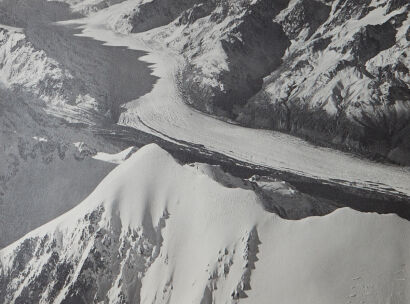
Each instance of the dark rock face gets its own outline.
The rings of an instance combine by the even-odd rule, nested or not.
[[[330,7],[321,2],[314,0],[304,0],[299,2],[292,8],[291,12],[287,15],[282,23],[282,25],[286,34],[289,39],[296,39],[297,37],[303,29],[308,29],[308,34],[309,38],[316,30],[322,24],[328,19],[330,11]]]
[[[212,110],[218,113],[224,113],[229,116],[235,105],[244,105],[248,99],[255,93],[262,88],[263,81],[263,77],[268,75],[269,71],[279,65],[281,61],[280,59],[289,43],[279,24],[271,23],[265,27],[256,16],[251,16],[242,22],[236,30],[242,38],[241,41],[232,37],[221,41],[223,49],[228,57],[228,63],[229,71],[223,72],[219,75],[218,81],[223,84],[224,90],[213,90],[207,92],[206,88],[194,86],[190,88],[191,99],[193,100],[196,107],[201,108],[201,104],[205,104],[211,95],[212,101]],[[191,83],[199,71],[192,67],[190,72],[184,74],[184,81]],[[276,43],[272,40],[266,39],[261,37],[276,37]],[[253,31],[249,31],[249,27],[256,29],[256,36]]]
[[[382,51],[387,49],[393,46],[396,42],[395,37],[397,32],[393,25],[389,22],[386,22],[380,25],[369,25],[365,26],[362,30],[354,35],[352,44],[348,44],[344,49],[345,53],[346,51],[351,50],[359,62],[360,63],[365,64],[368,60],[372,58],[378,54]]]
[[[388,6],[389,4],[387,12],[389,13],[395,10],[403,7],[407,5],[408,3],[408,1],[406,0],[390,0]]]
[[[133,12],[129,17],[131,22],[132,28],[131,32],[135,33],[139,32],[143,32],[154,28],[162,26],[167,24],[174,20],[183,12],[194,6],[193,15],[189,18],[194,18],[195,14],[200,12],[201,8],[194,5],[201,3],[201,0],[183,0],[177,1],[157,0],[153,0],[155,1],[148,2],[141,5],[136,9]]]
[[[194,107],[213,114],[219,114],[232,117],[232,112],[235,106],[244,105],[249,98],[262,88],[263,78],[281,64],[281,58],[290,43],[280,24],[272,21],[276,14],[287,5],[287,1],[278,1],[274,2],[265,0],[250,4],[246,1],[242,1],[238,4],[239,8],[235,7],[228,1],[222,1],[212,7],[206,6],[215,10],[210,14],[210,21],[220,24],[232,18],[223,31],[215,34],[220,36],[218,40],[221,44],[222,50],[226,57],[227,69],[214,76],[221,86],[211,87],[195,80],[203,74],[201,65],[191,63],[189,59],[187,65],[181,75],[181,83],[185,84],[182,88],[186,97]],[[200,16],[205,16],[206,10],[202,9]]]
[[[332,20],[332,25],[337,26],[343,24],[346,20],[354,18],[360,18],[366,15],[370,11],[375,8],[368,7],[372,0],[363,0],[365,1],[357,0],[337,0],[332,3],[336,3],[334,12]]]
[[[190,8],[182,12],[181,16],[178,19],[177,24],[182,25],[186,25],[194,23],[197,20],[206,16],[212,12],[215,8],[215,3],[212,1],[206,1],[208,2],[200,3],[196,4]]]
[[[229,71],[222,73],[221,77],[221,81],[227,89],[215,98],[215,106],[231,113],[234,105],[242,105],[256,92],[262,88],[263,81],[263,77],[268,75],[270,71],[274,69],[280,65],[283,54],[290,43],[279,24],[271,22],[273,15],[264,15],[259,11],[253,11],[244,17],[243,20],[235,30],[234,34],[239,34],[242,40],[232,39],[222,40],[222,47],[228,57],[228,61]]]

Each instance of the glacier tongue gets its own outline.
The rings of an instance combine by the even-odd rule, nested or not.
[[[0,251],[0,302],[9,303],[227,303],[235,302],[262,303],[302,303],[305,296],[309,297],[307,303],[341,303],[380,299],[390,300],[394,297],[404,301],[410,292],[410,284],[405,280],[410,260],[410,253],[405,249],[410,240],[410,223],[392,215],[362,214],[345,208],[320,218],[313,217],[295,222],[284,220],[264,210],[263,203],[251,187],[241,186],[238,181],[207,165],[182,166],[157,145],[151,144],[140,149],[112,171],[82,203],[64,215],[35,230],[11,245]],[[289,191],[282,195],[289,196]]]

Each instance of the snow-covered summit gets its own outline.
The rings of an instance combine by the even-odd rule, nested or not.
[[[405,278],[410,260],[410,253],[406,250],[410,234],[409,222],[392,215],[362,214],[345,208],[321,218],[314,217],[299,221],[286,221],[264,210],[262,201],[252,189],[221,183],[232,178],[203,165],[182,166],[158,146],[151,144],[140,149],[112,171],[82,203],[62,216],[28,234],[20,240],[0,251],[0,301],[6,303],[254,303],[271,303],[273,298],[281,303],[300,303],[304,299],[306,303],[343,303],[347,301],[378,300],[404,300],[409,296],[410,284]]]

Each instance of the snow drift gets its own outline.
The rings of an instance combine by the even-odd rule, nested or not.
[[[0,252],[0,302],[7,303],[246,303],[361,303],[403,303],[409,300],[410,286],[407,276],[410,259],[408,248],[410,237],[410,223],[393,215],[362,214],[348,209],[341,209],[325,217],[313,217],[298,221],[288,221],[266,211],[258,195],[250,188],[242,187],[230,178],[204,165],[182,166],[158,146],[151,144],[140,149],[112,171],[82,203],[64,215],[37,229]],[[281,189],[283,195],[292,194]]]

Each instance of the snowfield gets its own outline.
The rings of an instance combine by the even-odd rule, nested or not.
[[[20,240],[0,251],[0,301],[7,303],[29,302],[52,303],[270,303],[406,303],[410,295],[410,284],[407,278],[410,264],[410,223],[394,215],[365,214],[344,208],[324,217],[312,217],[297,221],[288,221],[264,210],[258,196],[252,190],[234,185],[223,185],[232,178],[222,174],[215,180],[210,173],[214,171],[209,165],[182,166],[158,146],[152,144],[141,148],[111,172],[81,204],[62,216],[28,234]]]
[[[277,169],[324,180],[330,180],[357,187],[361,187],[386,192],[410,194],[410,168],[378,163],[366,160],[341,152],[330,149],[317,147],[297,138],[282,133],[264,130],[246,128],[224,122],[195,110],[183,103],[176,85],[175,76],[183,60],[181,56],[160,43],[158,39],[152,40],[160,32],[160,28],[137,34],[119,34],[125,31],[118,22],[119,17],[131,10],[136,4],[132,1],[126,1],[100,11],[86,18],[62,23],[71,23],[80,24],[83,29],[82,35],[102,41],[111,46],[125,46],[132,49],[145,51],[150,54],[139,58],[151,64],[153,75],[159,78],[151,92],[125,105],[126,111],[122,113],[119,119],[120,124],[133,127],[165,138],[174,141],[181,141],[203,145],[206,149],[219,152],[240,160]]]

